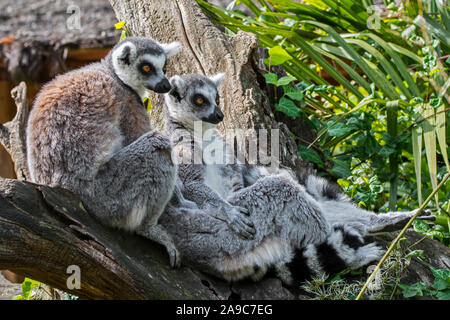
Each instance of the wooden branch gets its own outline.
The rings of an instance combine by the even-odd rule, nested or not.
[[[172,269],[168,263],[168,258],[164,248],[147,239],[102,226],[90,215],[84,209],[78,198],[66,190],[48,187],[10,179],[0,179],[0,269],[8,269],[83,298],[94,299],[228,299],[232,294],[243,299],[293,299],[300,291],[295,288],[285,289],[278,279],[269,278],[259,282],[243,281],[231,284],[188,268]],[[423,249],[428,262],[424,262],[415,258],[403,276],[402,283],[411,283],[422,281],[431,285],[434,278],[429,266],[437,268],[450,268],[450,249],[438,242],[416,233],[409,230],[406,241],[401,245],[405,248],[416,243],[410,250]],[[68,289],[66,282],[69,276],[66,269],[73,264],[81,269],[81,289]],[[374,239],[385,247],[393,240],[394,233]]]
[[[26,136],[25,132],[29,113],[29,107],[27,99],[27,88],[25,83],[22,82],[12,90],[11,94],[17,106],[17,111],[13,120],[4,124],[0,124],[0,142],[10,154],[13,161],[17,179],[21,180],[25,180],[29,179],[29,173],[27,165],[26,148]]]
[[[151,241],[141,237],[125,233],[102,226],[86,212],[78,198],[66,190],[41,186],[16,180],[0,179],[0,269],[8,269],[84,298],[95,299],[212,299],[217,298],[190,269],[177,270],[170,268],[165,250]],[[67,268],[72,265],[79,266],[81,273],[81,290],[69,289],[66,284],[68,277]]]

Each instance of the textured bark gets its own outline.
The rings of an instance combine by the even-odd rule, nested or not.
[[[78,198],[67,191],[14,180],[0,179],[0,268],[5,268],[84,298],[95,299],[211,299],[215,297],[189,269],[174,270],[168,264],[168,258],[163,248],[144,238],[103,227],[86,212]],[[68,277],[67,268],[72,265],[79,266],[81,273],[81,289],[69,289],[66,284]]]
[[[4,124],[4,125],[0,123],[0,142],[5,148],[11,156],[14,163],[14,168],[16,173],[16,177],[20,180],[25,180],[29,178],[29,174],[27,166],[25,131],[27,121],[29,113],[29,108],[27,100],[27,89],[25,83],[22,82],[10,92],[17,106],[17,113],[13,120]]]
[[[65,190],[42,186],[23,181],[0,179],[0,269],[8,269],[84,298],[97,299],[226,299],[230,298],[263,299],[293,299],[299,291],[285,289],[277,279],[268,279],[255,283],[245,281],[234,284],[230,284],[188,268],[173,269],[169,267],[167,254],[162,247],[144,238],[102,226],[86,212],[77,197]],[[285,126],[279,126],[270,110],[269,99],[256,63],[259,53],[256,38],[243,32],[233,37],[226,36],[210,23],[193,0],[166,1],[164,8],[159,1],[122,1],[110,0],[120,20],[124,20],[133,34],[148,35],[165,42],[176,40],[183,42],[185,48],[183,54],[170,60],[169,70],[173,73],[197,72],[211,74],[221,71],[227,72],[228,79],[222,90],[226,120],[222,128],[271,128],[282,127],[281,143],[284,147],[282,158],[284,164],[295,169],[302,165],[297,155],[295,144]],[[11,123],[1,126],[0,139],[12,156],[22,180],[28,177],[24,144],[24,126],[29,111],[21,98],[26,88],[22,83],[17,90],[18,115]],[[406,283],[421,281],[432,283],[433,277],[429,271],[429,265],[439,268],[449,268],[450,249],[435,241],[426,238],[419,242],[421,236],[413,232],[408,232],[408,244],[418,243],[412,249],[425,248],[425,256],[429,258],[429,262],[414,262],[408,269]],[[69,275],[66,271],[69,265],[78,265],[81,271],[81,289],[69,289],[66,284]],[[162,102],[159,97],[153,96],[153,124],[160,129]],[[392,241],[393,235],[375,239],[386,247]]]

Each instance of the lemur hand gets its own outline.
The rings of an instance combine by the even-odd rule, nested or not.
[[[251,240],[254,239],[254,234],[255,236],[256,231],[252,222],[243,215],[249,215],[249,211],[245,208],[236,206],[231,208],[227,215],[227,222],[231,229],[239,235],[245,239]]]

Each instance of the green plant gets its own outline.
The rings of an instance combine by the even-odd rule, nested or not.
[[[19,295],[14,298],[14,300],[33,300],[33,289],[34,289],[40,286],[41,284],[40,282],[27,278],[26,277],[24,281],[22,284],[22,295]]]
[[[413,9],[409,2],[397,7],[395,2],[386,0],[383,12],[377,16],[372,9],[373,1],[353,0],[306,0],[301,3],[288,0],[236,0],[226,9],[198,0],[203,9],[218,23],[224,26],[230,35],[242,30],[256,34],[262,46],[268,48],[266,84],[282,88],[284,93],[276,99],[274,110],[293,118],[307,118],[319,132],[316,140],[306,146],[298,136],[299,154],[317,165],[322,174],[332,175],[360,205],[373,210],[414,209],[422,203],[422,194],[429,194],[450,168],[446,142],[450,132],[447,122],[450,114],[448,89],[450,82],[447,75],[449,59],[450,20],[447,9],[430,0],[426,5],[419,0]],[[450,210],[450,188],[444,185],[435,196],[434,207],[440,214]],[[288,75],[279,79],[270,69],[275,65],[282,65]],[[234,7],[238,4],[245,5],[253,14],[247,15]]]
[[[434,298],[440,300],[450,300],[450,269],[437,269],[430,267],[431,270],[435,278],[432,287],[427,286],[424,282],[417,282],[413,284],[409,285],[403,284],[399,284],[399,286],[402,290],[403,297],[408,298],[419,296],[422,297],[427,297]]]

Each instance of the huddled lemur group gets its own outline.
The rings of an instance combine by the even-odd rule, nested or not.
[[[283,168],[272,174],[263,167],[224,161],[212,164],[183,161],[188,157],[206,157],[211,150],[228,150],[227,143],[213,127],[225,118],[219,107],[220,100],[217,88],[224,79],[224,73],[209,77],[195,74],[165,78],[166,59],[181,51],[180,43],[161,44],[149,38],[131,37],[118,43],[102,61],[59,76],[45,86],[36,98],[27,127],[27,143],[28,165],[33,182],[66,188],[79,195],[87,210],[106,225],[134,232],[166,246],[172,266],[179,266],[181,262],[227,280],[237,280],[250,277],[256,281],[270,271],[287,284],[291,284],[310,275],[338,272],[346,268],[359,268],[380,257],[383,251],[373,243],[365,244],[364,237],[373,233],[395,229],[405,224],[415,212],[397,212],[377,214],[360,209],[335,187],[323,179],[312,175],[300,177]],[[153,130],[141,99],[147,90],[165,94],[165,133]],[[194,121],[202,121],[202,131],[211,130],[213,134],[207,139],[194,136]],[[235,156],[224,152],[223,159]]]

